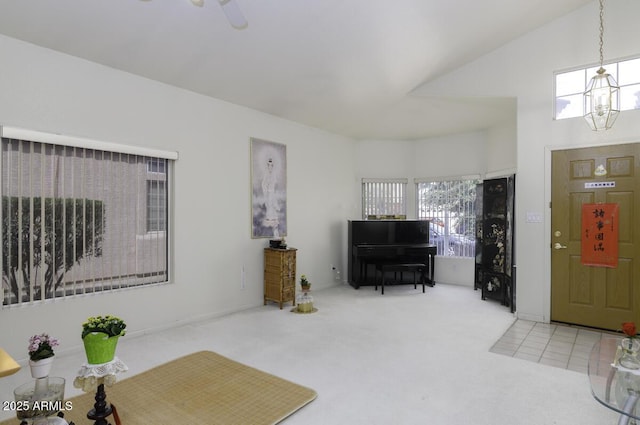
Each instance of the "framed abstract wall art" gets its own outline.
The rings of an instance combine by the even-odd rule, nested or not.
[[[286,209],[287,205],[286,192],[286,145],[259,139],[251,138],[251,166],[252,238],[280,238],[287,235],[287,220]]]

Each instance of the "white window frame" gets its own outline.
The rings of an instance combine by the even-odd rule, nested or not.
[[[557,71],[553,73],[553,89],[554,94],[553,119],[558,120],[581,117],[585,116],[585,107],[583,98],[584,90],[591,79],[600,67],[599,63],[590,65]],[[636,73],[633,68],[630,72],[620,74],[620,66],[637,65],[640,60],[640,56],[635,56],[622,59],[617,61],[613,61],[603,64],[603,68],[614,77],[620,88],[619,92],[620,102],[620,110],[624,111],[636,109],[640,109],[640,89],[640,72]],[[582,84],[571,91],[558,95],[559,88],[558,80],[564,76],[573,73],[582,74]],[[577,114],[570,114],[563,116],[559,116],[562,111],[559,106],[564,99],[572,97],[578,102],[581,113]],[[635,106],[631,96],[635,96]],[[634,90],[631,94],[630,90]]]

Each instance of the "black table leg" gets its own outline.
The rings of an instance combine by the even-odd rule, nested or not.
[[[87,417],[88,418],[95,421],[93,425],[110,425],[106,418],[112,414],[112,410],[111,405],[106,402],[106,393],[104,389],[104,384],[99,384],[96,392],[94,408],[88,412]]]

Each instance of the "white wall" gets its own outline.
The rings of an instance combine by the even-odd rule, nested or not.
[[[355,146],[353,141],[248,109],[219,101],[8,38],[0,36],[0,56],[3,64],[0,79],[0,123],[4,125],[179,152],[180,157],[175,166],[175,216],[173,277],[172,284],[47,302],[33,306],[0,308],[0,345],[16,358],[25,359],[28,336],[46,331],[62,340],[61,350],[79,348],[81,324],[88,316],[100,314],[120,314],[127,322],[131,333],[139,333],[199,318],[222,314],[262,304],[263,247],[267,245],[267,239],[250,239],[250,136],[286,144],[288,165],[288,245],[298,248],[298,275],[305,273],[318,289],[335,284],[330,266],[334,263],[346,276],[346,218],[354,215],[355,171]],[[246,272],[246,289],[241,289],[241,268]]]
[[[517,121],[516,236],[516,248],[518,317],[547,322],[550,318],[550,212],[548,206],[550,195],[549,150],[560,147],[598,145],[615,142],[640,140],[640,111],[623,112],[612,130],[602,133],[591,132],[581,118],[553,121],[553,71],[597,63],[599,59],[598,44],[598,3],[594,1],[570,14],[526,35],[416,91],[416,95],[485,95],[514,96],[518,98]],[[640,11],[640,3],[636,0],[618,0],[605,3],[605,61],[640,54],[640,27],[637,22]],[[544,213],[544,223],[526,223],[525,218],[527,212]]]
[[[502,125],[493,127],[488,130],[486,161],[486,174],[492,177],[497,176],[506,176],[515,173],[516,169],[517,147],[516,139],[517,139],[516,112],[516,108],[514,103],[514,115],[512,119]]]

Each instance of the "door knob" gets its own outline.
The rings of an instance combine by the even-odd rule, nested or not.
[[[567,249],[567,246],[561,244],[557,242],[554,245],[554,249],[558,250],[563,249]]]

